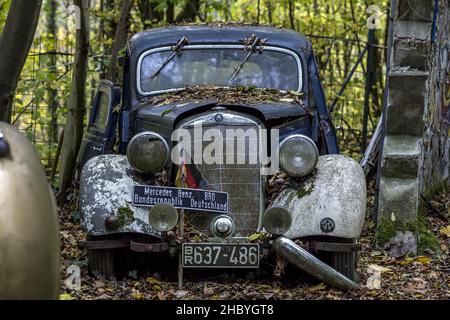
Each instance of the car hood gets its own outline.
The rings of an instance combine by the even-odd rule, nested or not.
[[[151,103],[143,103],[133,111],[136,118],[136,128],[139,132],[140,123],[147,128],[149,124],[159,127],[161,130],[169,132],[173,130],[178,122],[187,117],[200,113],[212,110],[217,107],[223,107],[230,110],[252,115],[258,118],[268,126],[272,126],[286,119],[293,119],[306,116],[311,113],[306,107],[294,102],[281,101],[264,103],[247,101],[244,103],[226,103],[222,102],[218,99],[202,99],[198,100],[182,100],[165,104]]]

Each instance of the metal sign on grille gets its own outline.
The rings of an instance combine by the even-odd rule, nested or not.
[[[213,212],[222,213],[228,213],[229,209],[229,193],[210,190],[195,189],[153,186],[146,186],[136,185],[133,189],[132,204],[136,206],[141,206],[150,207],[160,203],[166,203],[178,208],[188,209],[192,210]]]

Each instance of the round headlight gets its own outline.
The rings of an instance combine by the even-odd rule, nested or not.
[[[280,158],[280,167],[289,175],[295,177],[302,177],[312,172],[317,165],[319,154],[318,150],[314,142],[309,138],[303,135],[290,135],[283,140],[280,144],[279,156]]]
[[[290,213],[284,208],[280,206],[272,206],[266,210],[263,216],[263,225],[266,230],[270,233],[276,235],[281,235],[285,233],[290,229],[292,222],[292,218]]]
[[[143,173],[152,173],[161,170],[168,161],[170,152],[168,144],[165,139],[158,134],[153,132],[145,131],[147,132],[142,132],[134,136],[129,143],[127,149],[127,157],[130,164],[136,171]]]
[[[150,209],[149,216],[149,224],[157,230],[163,232],[169,231],[175,227],[178,222],[178,213],[175,207],[165,203],[161,203],[154,206]]]
[[[215,218],[214,218],[210,225],[210,230],[212,234],[218,237],[227,237],[231,235],[234,231],[235,229],[235,225],[234,221],[228,216],[222,215]]]

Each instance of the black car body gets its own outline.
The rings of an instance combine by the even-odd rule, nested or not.
[[[119,248],[143,252],[182,252],[184,267],[235,267],[258,268],[263,246],[271,248],[295,264],[319,277],[317,271],[334,278],[349,280],[316,258],[313,270],[303,267],[300,257],[308,252],[292,240],[301,239],[311,252],[332,252],[328,264],[351,278],[355,277],[356,242],[364,221],[366,189],[364,176],[358,164],[350,158],[339,155],[336,135],[327,107],[311,45],[307,39],[293,31],[269,27],[231,26],[186,26],[154,29],[136,34],[129,42],[123,64],[123,80],[121,87],[102,80],[94,102],[88,128],[79,155],[79,164],[82,169],[80,184],[80,207],[83,224],[90,238],[84,244],[91,254],[91,268],[107,273],[112,270],[99,263]],[[270,142],[275,129],[277,133],[276,147],[268,146],[268,155],[280,154],[280,170],[271,176],[262,173],[261,163],[239,165],[222,163],[196,164],[175,163],[169,155],[178,144],[173,139],[174,131],[183,129],[189,134],[200,124],[224,135],[227,129],[254,129],[258,132],[256,140],[265,139]],[[203,200],[206,209],[189,205],[154,205],[168,194],[180,194],[190,192],[186,199],[193,203]],[[185,221],[203,236],[194,241],[184,236]],[[229,261],[234,249],[245,253],[245,263]],[[205,257],[213,251],[212,243],[219,247],[216,260],[211,262]],[[226,209],[212,210],[213,204],[209,192]],[[284,186],[275,193],[269,185],[276,180]],[[252,250],[258,250],[255,264],[248,262]],[[203,257],[197,263],[191,259],[196,254]],[[206,141],[201,141],[202,150],[206,148]],[[256,237],[262,243],[253,246]],[[221,235],[219,229],[228,230]],[[264,237],[253,235],[263,233]]]

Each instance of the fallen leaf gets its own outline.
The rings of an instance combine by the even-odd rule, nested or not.
[[[136,300],[142,300],[144,297],[142,293],[141,293],[137,290],[133,289],[133,292],[131,293],[131,297]]]
[[[74,300],[74,298],[69,294],[67,293],[63,293],[65,294],[60,294],[59,296],[59,300]]]
[[[450,238],[450,225],[446,226],[448,227],[443,227],[440,229],[440,233],[444,235],[449,238]]]
[[[151,285],[160,285],[161,283],[161,281],[155,278],[151,277],[147,277],[146,279],[146,283],[150,284]]]
[[[250,240],[248,241],[252,241],[251,242],[256,240],[260,238],[261,237],[261,233],[252,233],[254,234],[250,235],[248,239]]]
[[[369,274],[370,273],[375,273],[377,272],[381,274],[381,273],[390,271],[390,269],[385,267],[373,264],[371,264],[367,266]]]
[[[416,262],[424,264],[429,264],[431,262],[431,258],[430,258],[426,256],[419,256],[414,258],[414,262]]]
[[[324,283],[320,283],[316,285],[309,288],[308,291],[313,292],[315,292],[323,290],[327,287],[326,286]]]

